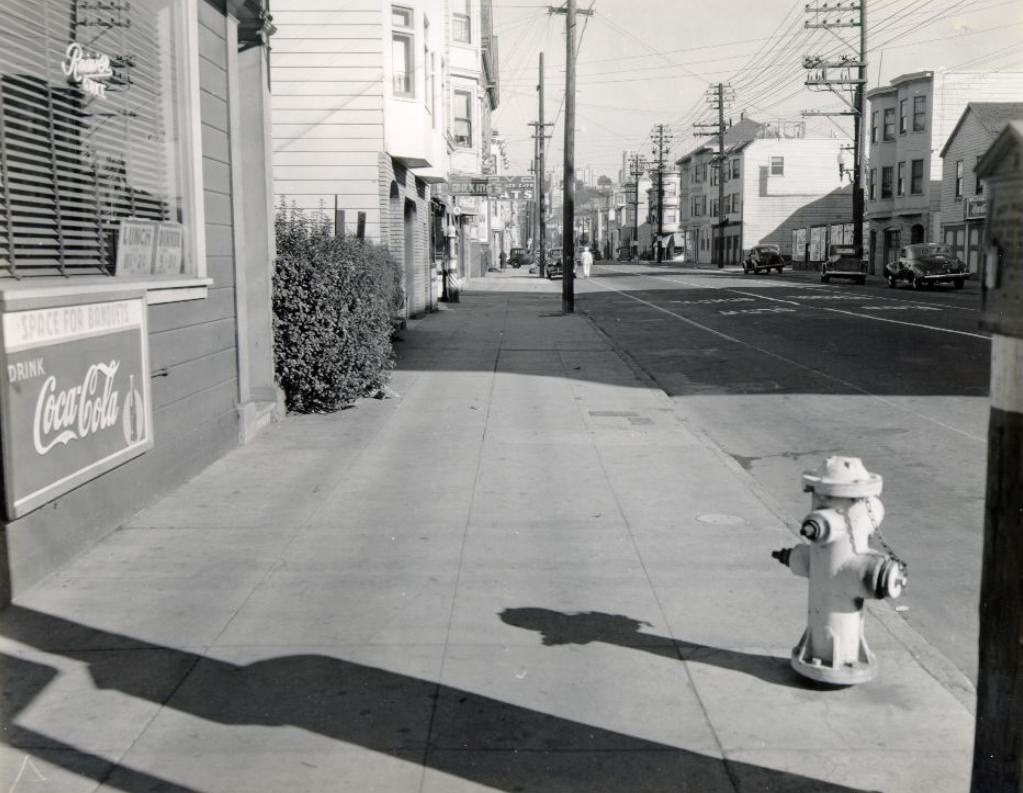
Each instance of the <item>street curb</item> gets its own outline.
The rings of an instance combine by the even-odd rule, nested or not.
[[[891,601],[866,603],[867,610],[906,652],[972,716],[976,715],[976,690],[971,680],[899,615]],[[795,537],[799,537],[799,525],[771,492],[761,484],[703,430],[686,421],[685,427],[738,478],[744,481],[749,490]],[[650,388],[658,389],[667,399],[674,401],[652,376],[638,364],[628,351],[618,346],[610,336],[584,311],[580,313],[607,342],[611,348],[641,382]],[[678,413],[677,405],[673,408]]]

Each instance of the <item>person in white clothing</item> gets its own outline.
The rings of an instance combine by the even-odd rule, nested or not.
[[[581,256],[581,261],[583,269],[583,278],[589,278],[592,264],[593,264],[593,256],[588,246],[584,246]]]

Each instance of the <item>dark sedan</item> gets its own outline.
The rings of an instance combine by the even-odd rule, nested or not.
[[[744,273],[758,273],[762,271],[768,272],[774,268],[777,273],[781,273],[786,263],[781,255],[779,245],[761,244],[750,249],[742,264]]]
[[[885,265],[885,275],[889,287],[895,288],[899,281],[908,281],[914,289],[925,289],[939,283],[952,283],[956,289],[963,288],[966,279],[971,276],[962,261],[957,258],[946,245],[934,243],[921,243],[902,247],[898,260]]]

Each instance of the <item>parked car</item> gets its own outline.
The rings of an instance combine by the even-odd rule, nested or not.
[[[743,261],[743,273],[750,273],[769,272],[772,268],[778,273],[782,272],[786,263],[781,255],[779,246],[771,244],[755,245],[750,249]]]
[[[563,275],[562,270],[562,251],[549,248],[546,253],[546,277],[552,280],[556,277],[560,277]]]
[[[517,269],[524,265],[528,266],[528,265],[532,264],[532,257],[527,249],[519,247],[514,247],[510,249],[509,262],[513,268]]]
[[[909,281],[914,289],[928,288],[938,283],[952,283],[956,289],[962,288],[970,274],[962,261],[958,259],[946,245],[935,243],[922,243],[905,246],[901,249],[899,259],[885,265],[885,274],[889,287],[895,288],[899,281]]]
[[[828,257],[821,265],[821,274],[820,279],[822,283],[828,283],[831,278],[850,278],[861,285],[865,283],[867,275],[867,261],[863,258],[861,249],[851,245],[843,245],[833,244],[828,246]]]

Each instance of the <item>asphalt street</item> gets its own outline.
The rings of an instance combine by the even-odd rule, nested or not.
[[[809,273],[754,275],[669,265],[609,264],[596,266],[593,279],[578,281],[576,310],[587,315],[620,350],[672,397],[695,431],[704,433],[754,476],[792,522],[808,512],[808,496],[801,492],[799,474],[832,453],[862,457],[868,468],[883,475],[886,517],[880,529],[884,540],[909,566],[910,585],[899,604],[899,614],[967,676],[976,681],[977,614],[981,559],[989,370],[989,339],[979,328],[979,286],[975,281],[958,291],[946,286],[918,292],[906,287],[891,289],[877,276],[863,286],[839,280],[826,285]]]

